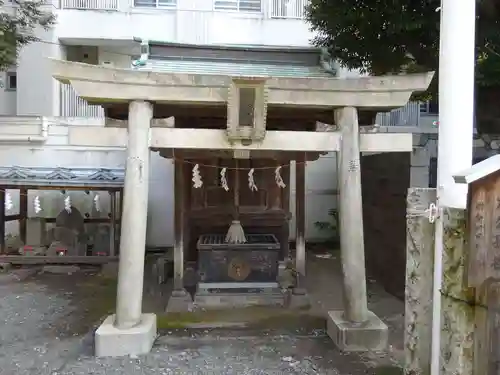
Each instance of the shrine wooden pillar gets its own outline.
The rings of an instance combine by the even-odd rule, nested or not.
[[[115,256],[116,254],[116,228],[117,206],[117,196],[115,191],[111,191],[109,192],[110,198],[110,249],[109,256]]]
[[[21,188],[19,191],[19,211],[20,215],[19,224],[19,232],[20,238],[23,244],[26,244],[27,232],[27,228],[28,206],[28,190],[25,188]]]
[[[306,273],[306,254],[305,231],[305,157],[305,153],[300,153],[296,160],[296,229],[296,252],[295,256],[297,276],[297,288],[302,289]]]
[[[174,160],[174,230],[174,291],[178,292],[183,290],[184,262],[184,216],[185,212],[183,203],[185,194],[184,189],[185,178],[184,177],[184,159],[179,157]]]
[[[185,190],[189,187],[186,185],[187,179],[185,162],[184,158],[180,156],[176,156],[174,160],[174,273],[173,290],[168,302],[166,312],[185,312],[190,310],[192,306],[192,299],[190,295],[184,288],[184,255],[186,246],[189,242],[189,237],[185,231],[187,219],[186,214],[187,200],[189,197]]]
[[[295,247],[296,251],[295,256],[296,284],[292,291],[289,301],[290,308],[307,308],[310,304],[305,284],[306,268],[306,253],[305,230],[305,178],[306,156],[304,152],[297,153],[297,154],[296,160],[295,181],[295,197],[296,203],[295,218],[296,224]]]
[[[5,247],[5,195],[5,191],[2,187],[2,189],[0,189],[0,254],[4,254],[6,250]]]

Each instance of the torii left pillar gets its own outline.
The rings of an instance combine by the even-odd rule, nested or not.
[[[364,235],[362,211],[361,175],[360,164],[359,126],[358,122],[357,109],[353,107],[347,107],[336,110],[335,115],[335,123],[340,128],[341,136],[339,172],[339,201],[340,205],[339,216],[340,225],[341,259],[343,279],[344,309],[337,311],[328,311],[327,330],[328,334],[341,351],[360,351],[385,350],[388,342],[388,327],[373,313],[367,309],[366,273],[364,247]]]
[[[152,347],[157,335],[156,316],[152,314],[142,314],[142,307],[147,213],[148,197],[149,163],[149,137],[150,125],[153,114],[153,104],[143,101],[132,101],[129,105],[128,134],[128,140],[121,234],[116,314],[109,316],[95,332],[95,356],[113,356],[138,355],[148,353]]]

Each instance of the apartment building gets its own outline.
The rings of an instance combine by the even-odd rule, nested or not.
[[[20,53],[18,66],[4,73],[4,88],[0,90],[0,134],[19,131],[19,124],[37,124],[49,121],[48,141],[41,145],[23,144],[18,147],[16,152],[6,151],[10,146],[0,140],[0,158],[9,165],[41,166],[92,165],[119,167],[124,165],[124,150],[71,150],[65,144],[65,128],[84,123],[102,126],[104,115],[102,107],[90,105],[76,95],[69,85],[61,84],[52,78],[48,57],[123,68],[129,68],[133,59],[140,55],[140,46],[133,38],[188,44],[219,44],[294,46],[308,46],[313,36],[304,19],[304,8],[308,0],[53,0],[46,8],[57,15],[57,24],[49,31],[40,33],[40,41],[25,47]],[[328,155],[307,166],[307,237],[314,238],[322,236],[313,225],[316,220],[328,220],[326,207],[335,207],[336,165],[335,155]],[[150,205],[150,219],[153,224],[148,226],[148,243],[152,245],[169,245],[172,217],[164,207],[172,206],[172,166],[164,159],[152,153],[150,192],[150,201],[163,203]],[[377,115],[377,123],[384,127],[394,127],[411,132],[424,129],[436,134],[437,110],[434,105],[412,102],[403,108]],[[432,152],[417,151],[413,157],[412,185],[426,186],[429,179],[429,158]],[[339,68],[339,77],[355,76],[359,74]]]
[[[131,60],[139,54],[139,46],[133,38],[192,44],[226,44],[292,46],[309,46],[313,35],[303,19],[305,6],[308,0],[53,0],[46,8],[57,14],[57,24],[49,31],[40,33],[41,42],[33,43],[22,50],[17,68],[4,73],[4,89],[0,94],[0,115],[33,115],[75,117],[102,117],[101,108],[86,105],[70,89],[51,78],[47,57],[120,67],[130,67]],[[406,108],[379,117],[378,122],[384,126],[418,126],[422,115],[433,114],[433,106],[421,106],[417,103],[410,103]],[[340,69],[339,76],[352,76],[358,73]]]

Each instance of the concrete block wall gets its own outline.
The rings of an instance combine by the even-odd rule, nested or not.
[[[365,234],[365,251],[367,274],[381,283],[388,292],[403,299],[405,290],[406,244],[406,199],[408,188],[410,187],[411,153],[386,153],[367,156],[363,156],[361,160],[364,228]]]

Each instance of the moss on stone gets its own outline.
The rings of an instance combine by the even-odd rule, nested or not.
[[[158,329],[162,329],[187,328],[194,324],[229,323],[243,323],[247,328],[264,329],[271,329],[316,328],[320,329],[325,327],[325,318],[298,311],[289,310],[281,308],[259,307],[248,307],[244,308],[221,310],[210,310],[179,313],[167,313],[157,316],[157,323]]]

